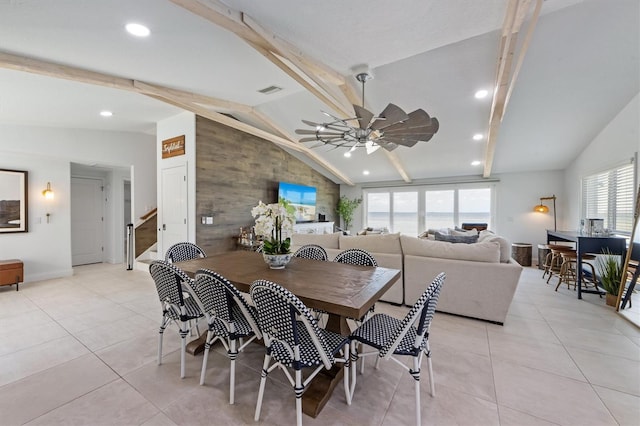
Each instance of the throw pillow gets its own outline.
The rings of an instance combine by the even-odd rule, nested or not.
[[[483,240],[487,242],[495,242],[499,243],[500,247],[500,263],[508,263],[511,258],[511,245],[508,240],[503,237],[494,235]]]
[[[464,243],[469,244],[478,242],[478,235],[449,235],[443,234],[439,232],[435,232],[435,241],[443,241],[453,243]]]
[[[470,230],[461,230],[455,229],[450,231],[450,234],[456,236],[475,236],[479,235],[477,230],[476,229]]]

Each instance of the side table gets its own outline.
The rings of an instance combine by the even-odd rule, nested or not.
[[[524,243],[512,243],[512,257],[522,266],[532,266],[532,244]]]
[[[16,291],[20,290],[19,289],[19,283],[23,281],[23,262],[17,259],[12,259],[8,260],[0,260],[0,286],[16,284]]]

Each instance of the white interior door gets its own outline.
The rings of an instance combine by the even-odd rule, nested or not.
[[[186,165],[183,165],[162,170],[162,221],[159,225],[162,244],[162,258],[168,248],[174,243],[188,241],[187,216],[187,180]]]
[[[71,226],[72,266],[94,263],[99,263],[103,261],[104,219],[103,184],[101,179],[71,177]]]

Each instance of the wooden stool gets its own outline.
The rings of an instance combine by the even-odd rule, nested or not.
[[[17,259],[12,259],[8,260],[0,260],[0,286],[7,285],[16,285],[16,291],[20,290],[19,289],[19,282],[23,282],[23,262]]]
[[[575,251],[572,247],[563,245],[549,245],[551,252],[549,253],[545,262],[545,270],[543,274],[543,279],[547,273],[548,275],[546,283],[548,284],[552,276],[559,274],[561,269],[562,263],[562,258],[561,254],[564,252]]]
[[[555,290],[556,292],[561,284],[565,281],[569,290],[572,283],[575,291],[577,287],[577,253],[574,251],[568,251],[561,254],[563,260],[559,276],[559,280]],[[597,289],[597,280],[594,265],[588,261],[596,260],[596,256],[591,254],[584,254],[582,257],[582,265],[586,265],[590,267],[592,276],[591,281],[586,280],[583,272],[582,277],[582,282],[586,288],[590,285]]]

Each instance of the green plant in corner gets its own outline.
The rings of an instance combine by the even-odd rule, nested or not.
[[[612,254],[609,249],[604,249],[601,256],[598,259],[597,264],[598,272],[600,279],[601,285],[608,295],[617,296],[622,279],[622,275],[623,269],[618,255]]]
[[[337,206],[336,211],[343,221],[345,230],[349,229],[352,223],[353,218],[353,214],[355,210],[362,202],[362,198],[358,198],[350,199],[344,195],[340,197]]]

